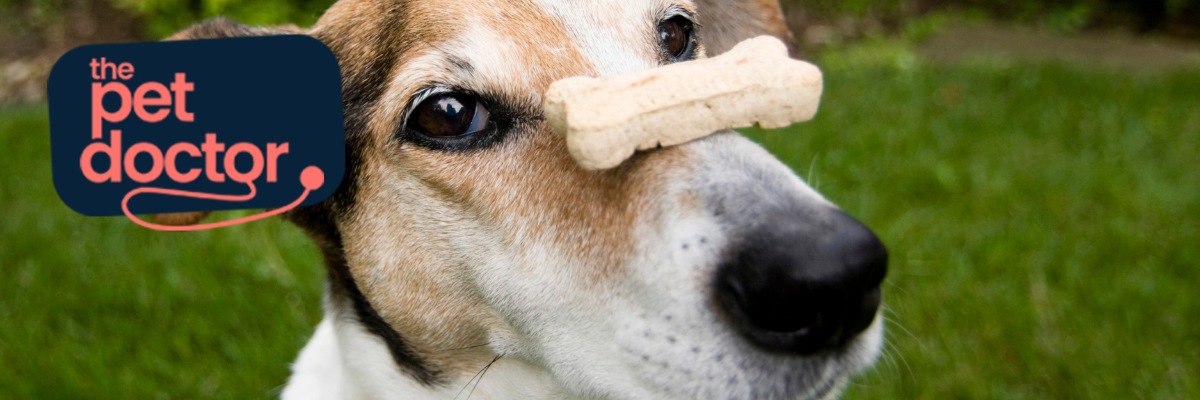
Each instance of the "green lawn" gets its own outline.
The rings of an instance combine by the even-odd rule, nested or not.
[[[972,64],[949,67],[827,69],[825,101],[817,119],[786,131],[749,132],[834,201],[875,229],[892,251],[892,265],[884,290],[889,343],[886,357],[851,386],[847,399],[1200,399],[1200,295],[1200,172],[1200,72],[1142,75],[1043,65]],[[56,198],[51,181],[45,106],[0,109],[0,216],[0,397],[49,399],[260,398],[276,396],[288,374],[287,367],[319,319],[323,272],[316,249],[293,227],[277,219],[198,233],[154,233],[120,218],[85,218],[70,211]]]

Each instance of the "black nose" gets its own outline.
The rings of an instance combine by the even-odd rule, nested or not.
[[[887,251],[881,242],[867,227],[843,212],[833,210],[823,218],[810,218],[784,213],[764,219],[764,223],[746,233],[731,250],[726,261],[718,270],[715,282],[717,302],[730,317],[734,325],[752,341],[771,350],[810,354],[823,349],[838,347],[868,327],[873,320],[881,300],[880,285],[887,271]]]

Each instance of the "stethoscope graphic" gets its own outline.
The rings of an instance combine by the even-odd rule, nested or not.
[[[300,173],[300,180],[305,189],[303,193],[294,201],[287,205],[267,212],[226,221],[205,224],[185,226],[173,226],[150,223],[134,216],[128,208],[128,202],[133,196],[143,193],[153,193],[174,196],[195,198],[234,202],[247,201],[254,198],[257,192],[256,187],[252,181],[244,182],[250,187],[250,193],[243,195],[224,195],[150,187],[143,187],[135,189],[126,194],[122,201],[122,210],[129,219],[142,226],[147,228],[165,231],[193,231],[224,227],[257,220],[277,215],[292,209],[302,203],[310,192],[321,187],[324,182],[323,170],[315,166],[308,166]]]

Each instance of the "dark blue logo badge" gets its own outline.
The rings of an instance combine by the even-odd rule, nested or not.
[[[88,216],[101,216],[259,208],[280,208],[314,204],[328,197],[338,186],[346,170],[340,77],[337,60],[325,45],[310,37],[299,35],[83,46],[66,53],[54,66],[48,85],[54,184],[61,199],[71,208]]]

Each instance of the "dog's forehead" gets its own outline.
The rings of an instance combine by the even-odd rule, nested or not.
[[[593,1],[535,0],[542,8],[559,20],[575,46],[588,60],[598,75],[617,75],[642,70],[654,66],[658,57],[655,49],[657,42],[655,35],[657,19],[662,18],[677,10],[694,13],[694,5],[689,1],[649,0],[617,1]]]
[[[550,82],[535,82],[580,74],[603,75],[621,74],[653,67],[658,61],[656,30],[657,20],[675,10],[693,12],[694,5],[685,0],[632,0],[610,1],[586,0],[537,0],[515,1],[482,0],[464,3],[435,0],[413,2],[404,25],[411,36],[435,51],[423,53],[454,63],[456,67],[470,66],[474,79],[499,80],[517,86],[538,88]],[[421,53],[422,45],[411,47],[412,53]]]

